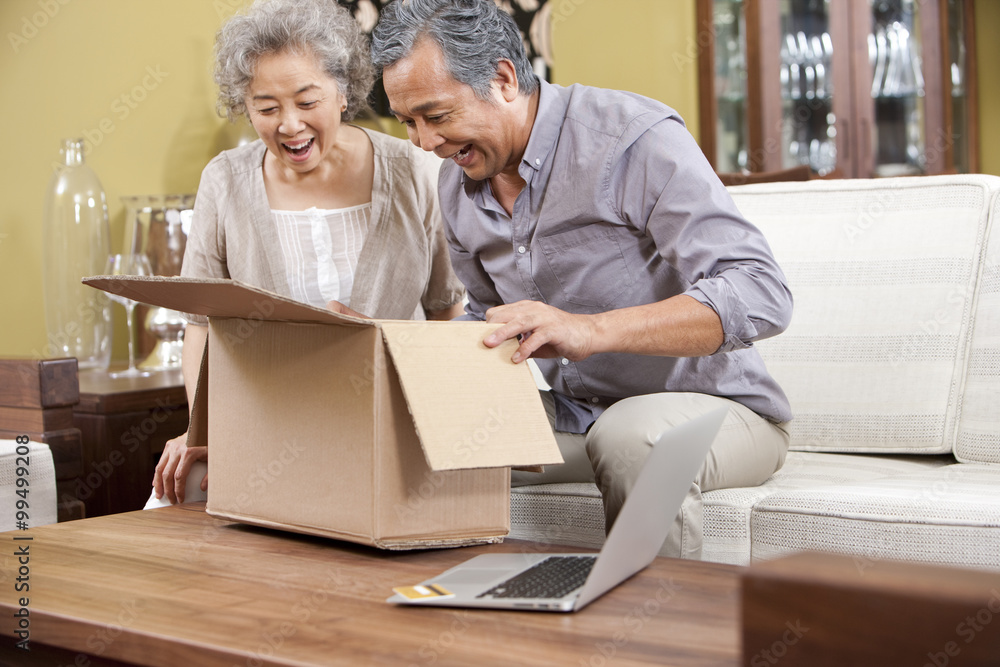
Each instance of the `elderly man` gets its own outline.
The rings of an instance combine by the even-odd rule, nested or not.
[[[439,192],[454,268],[470,296],[465,316],[502,324],[484,342],[489,347],[518,336],[515,364],[533,356],[552,391],[542,394],[566,463],[542,473],[513,473],[512,484],[595,480],[601,491],[609,530],[652,444],[663,430],[725,405],[730,413],[667,538],[666,554],[697,559],[701,552],[701,491],[760,484],[782,466],[788,446],[789,403],[753,347],[754,341],[781,333],[790,318],[792,301],[782,273],[761,233],[742,217],[675,111],[656,101],[632,94],[577,85],[562,88],[535,78],[515,23],[490,0],[399,0],[386,6],[372,39],[373,60],[381,72],[390,107],[416,145],[445,159],[439,178]]]

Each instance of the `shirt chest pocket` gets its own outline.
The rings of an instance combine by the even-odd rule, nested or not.
[[[536,238],[534,244],[541,254],[544,265],[539,267],[545,279],[540,281],[550,285],[562,294],[545,294],[549,303],[558,307],[560,300],[597,311],[613,307],[617,298],[633,284],[634,280],[620,242],[619,233],[605,225],[597,223],[541,238]]]

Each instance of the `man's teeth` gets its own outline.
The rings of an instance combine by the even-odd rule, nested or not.
[[[471,147],[461,150],[452,156],[453,159],[460,160],[464,159],[468,154],[471,149]]]

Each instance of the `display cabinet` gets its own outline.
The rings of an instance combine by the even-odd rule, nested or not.
[[[716,171],[728,173],[779,171],[807,164],[815,175],[827,177],[862,177],[978,171],[973,0],[698,0],[701,145]]]

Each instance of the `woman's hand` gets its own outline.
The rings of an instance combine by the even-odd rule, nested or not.
[[[187,478],[194,461],[207,461],[208,456],[207,447],[186,447],[187,431],[185,433],[167,442],[155,470],[152,484],[156,498],[160,500],[165,494],[171,503],[180,503],[184,502]],[[201,484],[201,491],[207,491],[208,483],[207,473]]]

